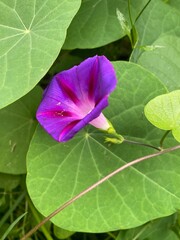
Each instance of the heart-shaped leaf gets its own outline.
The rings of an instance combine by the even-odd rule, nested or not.
[[[18,186],[20,182],[21,178],[19,175],[12,175],[8,174],[0,173],[0,188],[5,190],[6,191],[10,191]]]
[[[58,226],[71,231],[102,232],[110,231],[122,228],[131,228],[158,217],[166,216],[176,211],[180,206],[180,195],[179,191],[180,171],[179,164],[180,164],[178,152],[161,156],[139,164],[124,171],[110,179],[69,206],[51,220]],[[70,141],[64,144],[55,141],[39,126],[32,140],[28,154],[27,169],[27,186],[31,199],[39,211],[46,216],[56,209],[62,204],[109,173],[135,158],[154,152],[154,150],[139,146],[130,145],[125,143],[118,145],[104,143],[104,134],[92,127],[88,127],[80,132]],[[116,90],[111,94],[109,107],[104,112],[105,116],[110,120],[117,131],[127,138],[157,145],[163,134],[163,131],[152,126],[143,115],[144,106],[154,97],[167,92],[162,83],[153,75],[143,68],[135,64],[124,62],[118,62],[114,64],[119,80]],[[165,143],[169,145],[177,142],[170,136]]]
[[[167,4],[176,9],[176,11],[180,11],[180,1],[172,0],[170,1],[166,1]]]
[[[176,218],[175,213],[174,215],[163,218],[156,220],[150,222],[142,226],[138,227],[134,229],[130,229],[126,231],[120,231],[116,239],[117,240],[131,240],[135,239],[142,240],[162,240],[160,239],[167,240],[177,240],[179,239],[175,232],[173,230],[174,225],[175,227]]]
[[[25,96],[7,107],[0,110],[0,117],[1,121],[0,128],[0,172],[6,173],[17,174],[21,174],[26,172],[26,156],[30,141],[33,134],[36,128],[37,122],[35,118],[35,114],[36,110],[41,98],[42,92],[41,87],[37,87],[34,89]]]
[[[169,35],[164,35],[156,40],[152,45],[153,46],[151,47],[155,49],[144,51],[138,59],[137,62],[139,64],[146,68],[158,76],[161,80],[167,87],[170,91],[180,88],[180,83],[179,79],[180,71],[180,55],[178,51],[180,48],[180,38],[175,36]]]
[[[132,61],[137,63],[138,59],[144,51],[144,47],[154,45],[154,43],[159,37],[163,37],[165,35],[171,35],[176,37],[180,37],[180,28],[178,23],[180,22],[180,15],[178,10],[165,3],[165,1],[157,0],[159,1],[150,1],[150,2],[147,7],[143,12],[141,16],[138,20],[136,26],[137,31],[139,36],[139,40],[137,46],[132,53],[131,60]],[[176,48],[175,44],[173,44],[175,49]],[[167,52],[169,51],[167,48]],[[157,64],[157,62],[154,63]],[[173,46],[171,49],[172,50]]]
[[[80,5],[80,0],[59,1],[57,0],[16,0],[8,1],[4,0],[0,0],[0,29],[1,33],[0,40],[1,44],[0,57],[0,108],[2,108],[18,99],[30,91],[45,74],[56,58],[64,42],[66,34],[66,31],[72,19],[76,13]]]
[[[176,90],[167,94],[164,94],[153,99],[145,106],[145,114],[148,120],[155,126],[161,129],[166,130],[172,130],[172,133],[176,140],[180,142],[180,90]]]
[[[92,48],[99,47],[119,39],[126,35],[120,24],[118,20],[117,13],[117,8],[122,13],[130,26],[128,6],[128,1],[120,0],[102,0],[104,1],[98,0],[84,0],[77,14],[73,20],[69,28],[67,33],[67,37],[65,43],[63,47],[64,49],[85,48]],[[136,2],[132,1],[130,6],[132,16],[133,22],[148,1],[146,0],[136,0]]]

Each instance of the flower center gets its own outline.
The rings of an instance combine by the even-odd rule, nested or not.
[[[88,100],[82,102],[81,103],[79,106],[76,106],[76,112],[74,112],[78,115],[79,119],[82,119],[83,118],[93,110],[95,106],[95,103],[91,102]]]

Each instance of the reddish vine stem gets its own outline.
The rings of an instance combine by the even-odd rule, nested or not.
[[[129,167],[134,165],[138,163],[154,157],[170,152],[180,149],[180,145],[178,145],[173,147],[165,149],[156,153],[148,155],[145,156],[134,160],[117,169],[106,176],[94,184],[87,188],[71,199],[65,203],[53,212],[42,221],[38,224],[32,229],[23,237],[19,240],[26,240],[33,234],[43,225],[53,217],[70,205],[78,199],[95,188],[109,179],[118,173]]]
[[[152,145],[144,143],[134,141],[126,139],[124,139],[124,142],[131,144],[140,145],[138,146],[143,146],[155,149],[155,150],[160,151],[162,150],[162,148],[156,147]]]

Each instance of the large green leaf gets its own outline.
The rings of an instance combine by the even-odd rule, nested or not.
[[[6,191],[10,191],[18,186],[20,182],[21,178],[21,176],[17,175],[12,175],[8,174],[0,173],[0,188],[5,190]]]
[[[165,3],[169,4],[172,8],[173,7],[178,11],[180,11],[180,1],[174,0],[172,0],[168,1],[170,0],[165,0]]]
[[[54,232],[55,236],[59,239],[67,239],[75,233],[76,232],[70,232],[72,231],[65,230],[54,225]]]
[[[72,19],[80,6],[80,0],[70,0],[66,1],[50,0],[13,0],[9,1],[5,0],[0,0],[0,27],[1,35],[0,40],[1,44],[0,57],[0,108],[1,108],[11,103],[24,95],[34,87],[37,83],[45,74],[56,58],[64,42],[66,31]]]
[[[176,220],[176,216],[174,215],[168,217],[159,219],[154,221],[152,221],[142,226],[126,231],[120,231],[119,235],[117,236],[116,240],[141,240],[179,240],[178,236],[172,230],[175,224]]]
[[[152,124],[161,129],[166,130],[172,130],[173,136],[174,136],[176,140],[180,142],[180,90],[176,90],[167,94],[164,94],[153,99],[145,106],[145,114],[147,118]]]
[[[144,162],[126,170],[115,176],[74,203],[51,220],[60,227],[73,231],[102,232],[123,228],[131,228],[144,223],[152,219],[170,214],[176,211],[180,206],[180,192],[178,191],[180,178],[180,159],[177,151],[176,152]],[[129,145],[125,143],[118,145],[104,143],[104,136],[93,127],[88,127],[83,130],[69,142],[62,144],[55,141],[39,126],[32,140],[28,154],[27,175],[27,186],[31,199],[39,211],[44,215],[48,215],[62,204],[107,174],[135,158],[154,152],[155,151],[141,146]],[[126,137],[148,143],[157,144],[163,134],[163,131],[155,128],[148,122],[143,114],[144,107],[149,100],[160,94],[166,93],[166,89],[159,80],[146,70],[135,64],[123,62],[118,62],[114,64],[119,80],[117,88],[110,97],[110,105],[104,113],[113,124],[116,130]],[[167,147],[175,142],[171,136],[166,141]]]
[[[148,6],[147,7],[143,12],[141,16],[138,20],[136,26],[138,32],[139,38],[139,40],[137,46],[138,46],[133,52],[131,57],[131,61],[137,62],[137,61],[139,57],[144,51],[142,47],[143,46],[149,45],[153,45],[156,40],[160,37],[162,37],[165,35],[172,35],[178,37],[180,37],[180,16],[179,11],[178,11],[169,5],[164,2],[166,1],[158,0],[151,0]],[[175,45],[174,48],[176,48]]]
[[[82,48],[92,48],[99,47],[119,39],[125,35],[123,30],[120,25],[116,13],[117,8],[123,13],[127,21],[129,22],[128,4],[128,0],[83,0],[81,7],[77,14],[73,20],[69,28],[67,33],[67,37],[63,48],[67,49]],[[135,1],[131,1],[131,10],[133,22],[138,15],[144,6],[148,1],[146,0],[137,0]]]
[[[27,151],[29,147],[29,143],[36,127],[37,123],[35,116],[35,112],[40,101],[42,93],[41,87],[37,87],[34,89],[25,96],[7,107],[0,110],[0,117],[1,121],[0,128],[0,172],[6,173],[17,174],[26,173],[26,157]]]
[[[167,87],[170,90],[180,89],[180,82],[179,78],[180,74],[180,37],[178,37],[170,35],[163,35],[154,42],[153,43],[154,49],[148,51],[144,51],[140,56],[137,61],[137,63],[138,63],[152,72],[158,76],[161,80]]]

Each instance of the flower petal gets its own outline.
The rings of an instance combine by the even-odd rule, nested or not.
[[[79,65],[55,75],[48,87],[44,92],[43,99],[37,111],[36,115],[38,120],[43,127],[55,140],[64,142],[70,139],[81,129],[88,124],[90,124],[98,128],[101,128],[105,130],[109,128],[109,123],[101,112],[104,108],[108,106],[108,95],[114,90],[117,81],[112,64],[103,56],[95,56],[86,60]]]
[[[81,120],[77,122],[76,123],[75,125],[74,123],[72,128],[71,128],[68,126],[62,131],[59,137],[59,141],[61,142],[65,142],[69,140],[78,132],[84,127],[92,121],[97,118],[98,118],[104,108],[108,106],[108,101],[107,97],[106,97],[102,99],[94,109]],[[110,127],[109,124],[108,127]]]
[[[97,104],[103,97],[107,96],[115,89],[117,82],[116,75],[113,66],[108,59],[104,56],[94,56],[96,57],[89,58],[80,64],[77,68],[77,73],[78,79],[81,85],[80,86],[82,90],[83,93],[84,91],[91,101],[93,101]]]
[[[59,137],[64,128],[73,122],[78,120],[77,119],[71,116],[70,117],[70,113],[68,113],[63,116],[59,115],[61,114],[56,114],[56,112],[50,111],[52,112],[48,111],[50,112],[45,112],[37,113],[37,116],[36,114],[37,119],[40,123],[43,128],[56,140],[59,141]]]
[[[99,100],[108,95],[115,89],[117,81],[114,69],[112,65],[108,59],[104,56],[95,56],[87,59],[77,66],[74,67],[67,71],[63,71],[55,76],[59,81],[63,81],[70,91],[71,88],[71,94],[73,91],[73,101],[78,104],[78,99],[86,101],[90,100],[97,104]]]

